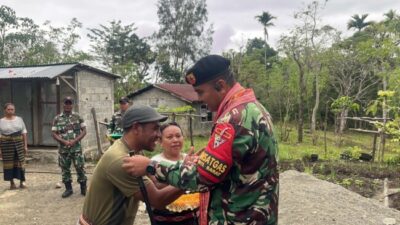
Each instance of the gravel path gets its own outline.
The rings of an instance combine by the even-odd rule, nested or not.
[[[376,200],[363,197],[340,186],[326,181],[320,180],[310,175],[291,170],[292,171],[286,171],[280,175],[280,196],[279,219],[279,224],[286,225],[381,225],[385,225],[384,221],[397,220],[396,224],[400,224],[400,211],[385,207],[381,203]]]
[[[400,211],[384,207],[376,200],[368,199],[334,184],[317,179],[312,176],[294,171],[286,171],[280,175],[281,183],[279,225],[286,225],[382,225],[385,218],[394,218],[400,225]],[[47,174],[27,173],[27,179],[28,189],[8,191],[9,183],[0,180],[0,225],[74,225],[81,210],[84,198],[79,193],[79,184],[73,183],[75,194],[65,200],[61,198],[62,189],[56,189],[55,184],[61,179],[59,174]],[[27,171],[53,171],[57,173],[59,169],[56,164],[28,164]],[[144,225],[149,224],[147,216],[141,207],[136,218],[135,225]],[[88,172],[92,171],[93,167],[89,164]],[[72,178],[76,181],[76,174]]]

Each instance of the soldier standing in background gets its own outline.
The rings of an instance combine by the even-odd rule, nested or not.
[[[262,105],[258,102],[252,89],[246,89],[236,82],[230,68],[230,61],[218,55],[211,55],[201,58],[186,74],[186,82],[192,85],[197,93],[200,101],[206,103],[210,111],[216,112],[211,137],[204,151],[200,155],[196,164],[183,164],[179,161],[176,165],[168,166],[152,161],[146,157],[139,155],[128,157],[124,160],[123,169],[135,176],[141,176],[146,174],[155,175],[158,181],[166,183],[182,189],[201,191],[200,216],[200,224],[253,224],[278,225],[278,187],[279,183],[278,164],[278,154],[277,143],[274,137],[270,115]]]
[[[117,134],[121,134],[122,136],[123,130],[121,122],[122,117],[125,113],[125,112],[129,107],[129,99],[126,97],[121,97],[119,101],[120,106],[120,110],[114,113],[111,119],[108,129],[108,133],[111,134],[115,133]]]
[[[59,144],[59,165],[62,170],[62,181],[64,184],[66,189],[62,196],[64,198],[68,197],[73,194],[72,185],[71,171],[70,167],[72,162],[74,164],[78,177],[77,181],[80,183],[82,196],[86,194],[86,185],[87,179],[84,168],[84,159],[80,141],[86,134],[86,126],[83,119],[76,113],[72,111],[73,107],[73,99],[68,96],[63,100],[63,112],[54,118],[52,129],[52,136]]]

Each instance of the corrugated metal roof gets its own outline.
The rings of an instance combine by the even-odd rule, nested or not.
[[[50,79],[62,74],[67,71],[79,64],[61,64],[59,65],[47,65],[43,66],[21,67],[16,67],[0,68],[0,79],[4,79],[25,78],[50,78]]]

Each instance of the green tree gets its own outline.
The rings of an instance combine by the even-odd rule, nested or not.
[[[264,33],[264,41],[268,40],[268,27],[273,26],[275,25],[271,22],[274,19],[276,19],[276,17],[271,15],[269,12],[265,12],[265,11],[260,15],[258,15],[254,18],[258,19],[256,20],[263,25]]]
[[[123,25],[121,21],[112,21],[107,25],[102,25],[98,28],[90,28],[88,36],[90,40],[92,49],[96,59],[104,65],[106,69],[121,76],[123,78],[117,80],[115,89],[116,91],[115,98],[117,99],[128,94],[134,90],[141,87],[147,77],[150,66],[154,61],[155,57],[145,39],[139,38],[135,32],[136,28],[133,24]]]
[[[362,14],[361,16],[357,14],[356,14],[351,17],[353,18],[349,20],[347,24],[347,28],[349,29],[353,29],[352,28],[359,30],[357,31],[361,31],[364,28],[372,24],[373,22],[370,21],[368,22],[365,21],[368,16],[368,14]]]
[[[18,27],[18,19],[15,12],[12,8],[2,5],[0,7],[0,65],[3,66],[6,64],[7,58],[6,49],[8,42],[10,39],[9,33],[14,29]]]
[[[393,20],[399,19],[399,15],[397,14],[396,10],[390,9],[392,10],[390,10],[386,13],[384,14],[385,18],[384,22],[385,21],[386,22],[395,21]]]
[[[81,50],[77,50],[76,46],[81,37],[78,33],[78,29],[82,29],[82,23],[77,20],[76,18],[72,18],[69,24],[65,27],[55,27],[51,25],[50,21],[46,21],[45,24],[49,29],[48,34],[48,39],[57,46],[59,56],[58,57],[59,62],[82,62],[86,60],[90,60],[91,56],[87,53]]]
[[[157,60],[159,75],[158,75],[161,80],[181,81],[182,74],[185,68],[201,57],[209,53],[212,42],[212,36],[213,30],[212,25],[207,28],[206,25],[208,18],[208,13],[205,0],[159,0],[157,6],[157,13],[159,20],[159,29],[154,36],[156,43],[159,58]]]
[[[294,61],[298,68],[298,84],[299,92],[297,120],[298,124],[297,130],[299,143],[303,141],[303,128],[306,117],[305,110],[307,106],[307,102],[311,102],[314,104],[312,109],[311,120],[311,130],[313,137],[313,143],[316,144],[317,137],[316,134],[317,114],[319,110],[320,98],[320,92],[326,85],[324,76],[326,76],[323,69],[323,65],[320,58],[322,53],[334,42],[338,35],[335,29],[328,25],[321,24],[319,14],[323,7],[318,2],[314,1],[302,9],[295,13],[295,17],[300,23],[286,35],[283,35],[280,41],[280,50],[285,53],[286,57]]]
[[[264,31],[264,38],[265,46],[267,46],[268,32],[268,27],[273,26],[275,25],[271,22],[273,19],[277,19],[268,12],[266,12],[264,11],[261,15],[257,15],[256,18],[258,22],[262,24]],[[267,48],[265,48],[264,53],[264,65],[266,69],[267,67]],[[266,71],[267,87],[266,85],[267,90],[267,94],[269,90],[269,77],[267,72]]]
[[[49,21],[41,26],[37,25],[32,19],[28,18],[17,17],[14,10],[6,6],[0,6],[0,65],[27,65],[42,64],[59,63],[83,61],[90,58],[88,54],[80,50],[76,50],[77,41],[81,38],[77,33],[77,29],[81,28],[82,24],[74,18],[67,27],[60,27],[56,28],[51,26]]]

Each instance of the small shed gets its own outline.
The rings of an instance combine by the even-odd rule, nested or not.
[[[210,134],[212,125],[213,113],[208,110],[207,105],[198,100],[198,96],[191,85],[187,84],[181,84],[164,83],[160,84],[152,84],[142,89],[136,91],[128,95],[134,104],[148,105],[156,109],[159,108],[165,108],[172,109],[189,105],[194,108],[192,125],[193,129],[193,135],[199,135],[206,136]],[[181,126],[185,134],[189,134],[189,125],[188,114],[180,115],[178,113],[175,119]],[[170,113],[169,115],[169,120],[172,120]]]
[[[26,125],[28,132],[28,144],[32,146],[57,146],[51,135],[51,129],[53,118],[63,110],[62,99],[67,96],[71,96],[75,99],[74,111],[81,115],[87,125],[87,135],[82,141],[82,145],[85,150],[97,149],[96,132],[91,109],[95,108],[98,122],[106,118],[110,118],[113,112],[114,100],[114,82],[119,76],[79,63],[74,63],[70,64],[60,64],[29,66],[9,67],[0,68],[0,105],[10,102],[14,103],[16,108],[16,114],[22,117]],[[105,127],[100,129],[100,133],[104,136],[106,131]],[[108,141],[102,138],[103,143]]]

